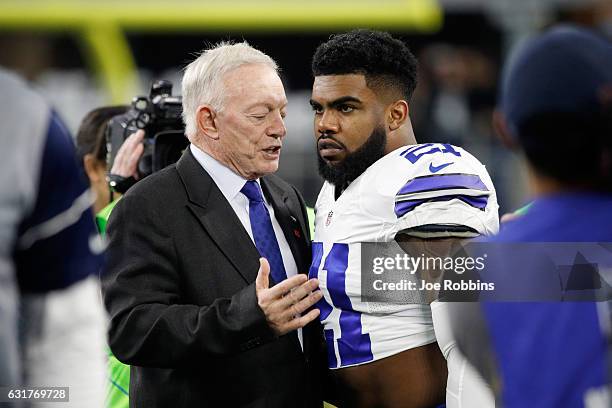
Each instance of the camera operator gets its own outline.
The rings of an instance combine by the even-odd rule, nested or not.
[[[108,181],[113,191],[123,194],[139,180],[176,162],[190,143],[184,135],[184,127],[181,116],[182,110],[182,97],[172,96],[172,83],[165,80],[157,80],[152,85],[148,96],[134,97],[130,108],[122,114],[112,117],[108,122],[105,132],[107,151],[106,163],[113,166],[108,176]]]
[[[94,211],[96,214],[100,211],[113,200],[112,193],[108,186],[107,179],[107,171],[108,173],[106,158],[107,154],[105,134],[108,121],[117,115],[124,114],[127,110],[127,106],[110,106],[95,109],[91,111],[85,116],[80,125],[77,134],[76,141],[78,154],[81,159],[91,187],[95,193]]]
[[[109,121],[113,118],[125,114],[128,110],[128,106],[110,106],[95,109],[89,112],[82,121],[77,134],[77,148],[92,189],[95,194],[94,209],[99,232],[104,234],[107,219],[112,209],[122,194],[111,189],[108,183],[108,175],[106,135]],[[111,408],[127,408],[129,404],[128,391],[130,378],[129,374],[130,368],[116,359],[108,348],[108,379],[106,399],[106,407]],[[135,180],[139,179],[137,168],[138,162],[142,155],[144,148],[142,142],[145,135],[144,130],[138,130],[129,136],[118,150],[110,174]]]
[[[140,129],[128,137],[119,149],[111,169],[110,172],[111,177],[114,175],[128,179],[132,178],[136,181],[138,181],[140,177],[138,170],[138,163],[143,154],[144,150],[143,140],[145,136],[145,130]],[[123,194],[120,192],[115,192],[118,194]]]
[[[107,221],[115,205],[124,193],[138,181],[150,174],[176,161],[188,142],[183,134],[184,128],[181,116],[181,98],[172,96],[172,83],[159,79],[152,84],[149,96],[140,96],[133,99],[131,106],[110,106],[97,108],[88,113],[82,121],[77,136],[78,152],[92,189],[95,193],[95,201],[94,208],[99,232],[105,236]],[[109,369],[106,401],[109,408],[123,408],[129,406],[128,394],[130,378],[130,367],[120,362],[108,349]]]
[[[108,122],[112,119],[128,112],[128,106],[109,106],[95,109],[89,112],[82,121],[78,131],[76,139],[78,152],[92,189],[95,193],[94,211],[99,230],[104,233],[106,221],[116,201],[125,191],[111,188],[109,184],[109,179],[118,180],[124,179],[129,180],[124,184],[125,190],[140,178],[137,169],[138,163],[144,151],[143,141],[145,134],[143,130],[138,130],[131,134],[118,149],[115,160],[110,171],[107,161],[108,154],[107,143]]]

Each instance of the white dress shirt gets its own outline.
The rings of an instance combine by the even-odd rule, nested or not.
[[[229,203],[255,245],[249,215],[249,201],[247,197],[240,192],[247,180],[236,173],[193,144],[189,146],[195,158],[211,177]],[[294,276],[298,273],[297,267],[288,243],[280,226],[274,215],[274,210],[264,195],[262,194],[271,219],[274,232],[279,245],[285,270],[288,278]],[[297,333],[302,346],[302,330],[300,328]],[[256,181],[262,187],[258,178]]]

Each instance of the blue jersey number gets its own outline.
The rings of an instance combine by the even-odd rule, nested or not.
[[[371,343],[369,334],[363,332],[361,320],[361,313],[353,310],[349,297],[346,293],[346,272],[348,265],[349,248],[348,244],[341,244],[335,243],[325,259],[323,269],[327,271],[327,286],[333,305],[341,311],[339,321],[340,335],[337,341],[338,353],[342,366],[357,364],[372,360]],[[319,242],[313,242],[313,261],[309,273],[310,278],[318,278],[318,272],[323,256],[323,244]],[[328,350],[329,366],[333,368],[338,366],[335,352],[333,330],[325,330],[325,334]],[[326,319],[332,311],[332,307],[323,297],[317,305],[321,313],[321,320]]]
[[[451,154],[455,156],[460,157],[461,153],[454,149],[452,145],[448,144],[428,143],[421,145],[415,146],[407,149],[400,154],[402,156],[414,164],[422,157],[429,154],[433,154],[439,152],[445,154]]]

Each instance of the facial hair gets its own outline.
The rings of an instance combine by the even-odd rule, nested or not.
[[[321,176],[336,187],[336,191],[342,191],[354,180],[358,177],[373,164],[385,155],[386,141],[386,135],[383,125],[376,126],[368,138],[358,149],[351,153],[347,153],[346,157],[340,162],[336,164],[327,163],[318,153],[318,169]],[[325,138],[323,135],[320,139]]]

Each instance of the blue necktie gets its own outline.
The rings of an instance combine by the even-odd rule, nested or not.
[[[263,199],[259,184],[255,181],[247,181],[241,191],[249,200],[249,216],[255,245],[261,256],[266,258],[270,264],[271,272],[271,276],[276,284],[287,278],[279,245],[274,232],[270,216]]]

